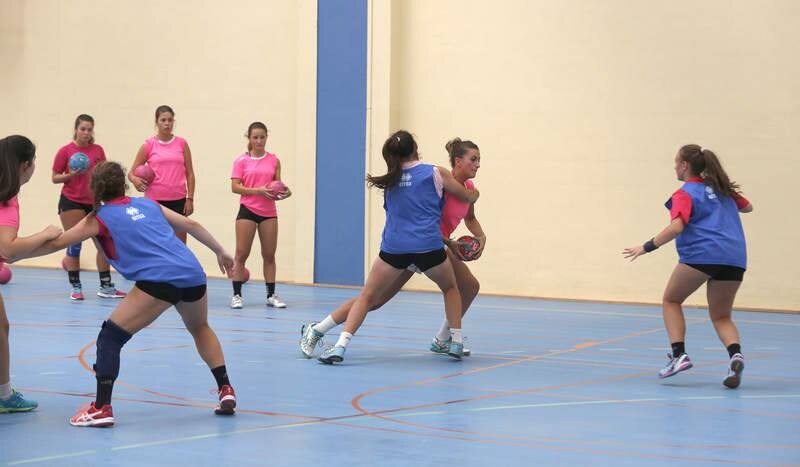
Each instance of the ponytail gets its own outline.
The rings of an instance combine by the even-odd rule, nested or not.
[[[736,183],[731,181],[721,164],[715,153],[696,144],[690,144],[682,147],[679,152],[679,157],[683,160],[689,163],[692,173],[702,177],[705,183],[713,188],[715,192],[731,197],[737,194],[741,187]]]
[[[381,176],[367,175],[367,182],[370,187],[377,187],[384,190],[390,189],[398,184],[402,175],[402,164],[411,158],[418,156],[417,149],[417,145],[412,135],[408,132],[404,130],[400,130],[391,135],[385,142],[382,149],[382,154],[387,166],[387,173]]]

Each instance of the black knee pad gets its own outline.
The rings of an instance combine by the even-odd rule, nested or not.
[[[98,379],[108,379],[115,380],[119,374],[120,364],[120,353],[123,346],[131,339],[132,335],[120,327],[110,320],[106,320],[103,324],[97,338],[96,347],[97,347],[96,360],[94,367],[95,372]]]

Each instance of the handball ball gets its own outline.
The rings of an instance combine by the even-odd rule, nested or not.
[[[75,172],[88,170],[90,163],[89,157],[83,153],[79,152],[72,155],[69,160],[69,167],[71,171]]]
[[[61,266],[64,271],[68,271],[67,262],[67,258],[65,255],[62,259],[61,264]]]
[[[284,183],[280,180],[276,180],[269,183],[266,188],[269,193],[274,197],[279,197],[277,196],[286,191],[286,187]]]
[[[0,284],[6,284],[11,280],[12,276],[12,271],[7,265],[3,264],[1,265],[0,266]]]
[[[250,277],[250,272],[248,268],[244,267],[243,269],[242,276],[242,282],[248,282]]]
[[[152,182],[155,176],[155,173],[149,165],[143,164],[144,165],[137,166],[134,170],[133,175],[137,177],[142,178],[148,185]]]
[[[465,235],[457,239],[457,246],[458,250],[464,261],[471,261],[475,259],[475,256],[478,251],[480,247],[480,242],[474,237]]]

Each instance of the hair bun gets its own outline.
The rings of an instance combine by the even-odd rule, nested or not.
[[[463,141],[459,138],[461,137],[456,137],[448,141],[445,145],[445,147],[448,152],[448,153],[452,152],[453,148],[457,145],[461,143]]]

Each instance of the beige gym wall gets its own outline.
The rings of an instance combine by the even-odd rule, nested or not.
[[[800,40],[800,4],[792,0],[770,1],[643,2],[570,0],[558,1],[405,0],[390,2],[376,0],[371,3],[371,91],[370,171],[384,173],[380,147],[389,130],[405,128],[416,134],[424,161],[448,165],[443,143],[455,136],[474,140],[482,149],[482,167],[475,182],[483,194],[475,207],[488,237],[485,255],[471,266],[485,293],[657,303],[677,258],[673,243],[632,263],[622,260],[621,249],[645,242],[670,221],[663,203],[680,185],[673,172],[673,157],[681,144],[698,143],[715,151],[756,209],[742,218],[748,240],[749,268],[736,305],[742,307],[800,310],[800,248],[795,247],[800,221],[794,211],[799,200],[794,183],[798,173],[800,68],[795,49]],[[377,254],[383,222],[380,192],[370,194],[367,254],[370,262]],[[430,282],[419,276],[409,285],[413,288],[433,289]],[[695,305],[704,303],[704,291],[690,298]]]
[[[672,173],[672,157],[681,143],[696,142],[717,151],[732,177],[740,183],[757,210],[743,219],[749,243],[750,264],[737,306],[800,310],[800,252],[793,246],[799,222],[792,209],[798,200],[792,181],[800,166],[793,149],[798,146],[800,68],[791,45],[800,42],[800,6],[791,0],[681,3],[569,0],[558,2],[509,0],[493,3],[471,0],[371,0],[368,107],[368,166],[373,173],[384,169],[379,147],[391,129],[406,128],[417,134],[425,161],[447,164],[443,143],[454,135],[472,139],[482,147],[483,165],[476,181],[483,194],[476,211],[489,237],[486,255],[472,266],[486,293],[627,301],[658,302],[676,258],[673,245],[629,264],[621,259],[620,250],[652,237],[669,221],[661,203],[679,186]],[[278,281],[313,281],[316,12],[316,1],[192,2],[129,1],[108,3],[85,0],[1,0],[0,10],[0,134],[27,134],[39,145],[38,172],[22,192],[22,234],[56,222],[58,187],[50,183],[50,164],[57,149],[69,140],[74,116],[84,111],[97,118],[97,138],[111,158],[129,165],[142,141],[153,133],[153,110],[165,102],[176,109],[176,134],[186,137],[193,150],[197,174],[196,217],[232,250],[237,197],[230,193],[228,176],[233,158],[244,150],[243,132],[252,120],[264,120],[270,128],[269,149],[278,154],[294,196],[280,204],[281,228],[278,251]],[[377,252],[383,220],[379,192],[368,195],[366,248],[369,264]],[[190,245],[213,275],[213,256],[195,242]],[[61,256],[56,254],[24,263],[57,267]],[[411,287],[431,288],[426,280],[416,278]],[[83,267],[93,267],[90,255],[84,255]],[[691,302],[704,301],[699,292]]]
[[[313,279],[313,238],[314,198],[316,35],[316,1],[246,0],[225,3],[208,1],[168,2],[151,0],[108,2],[85,0],[3,0],[0,4],[0,134],[27,134],[37,145],[37,170],[32,181],[21,190],[21,234],[29,234],[49,223],[60,225],[56,212],[59,187],[50,182],[52,159],[58,148],[70,140],[75,115],[86,112],[96,118],[96,138],[109,158],[129,166],[143,141],[154,133],[154,109],[164,103],[176,109],[176,134],[186,138],[192,150],[197,184],[194,218],[204,224],[232,253],[235,245],[234,223],[239,197],[231,193],[229,177],[233,160],[246,149],[245,131],[251,121],[264,121],[269,128],[268,150],[277,154],[282,163],[284,179],[295,195],[279,204],[280,228],[277,256],[278,280],[309,282]],[[190,245],[211,275],[220,275],[213,254],[192,239]],[[58,266],[63,255],[57,254],[22,262],[29,265]],[[255,277],[262,277],[257,239],[248,264]],[[95,268],[92,245],[84,244],[83,268]]]

